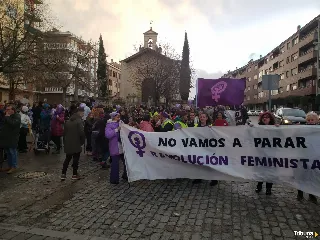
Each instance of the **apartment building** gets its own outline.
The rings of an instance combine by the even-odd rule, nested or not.
[[[51,72],[47,74],[47,78],[45,83],[37,89],[38,95],[38,100],[44,100],[50,103],[62,103],[63,96],[65,93],[65,103],[68,104],[75,99],[76,92],[78,96],[78,100],[83,100],[92,97],[96,97],[97,81],[96,71],[97,69],[97,53],[96,46],[91,45],[75,35],[68,31],[63,32],[56,29],[43,33],[43,46],[44,52],[47,56],[48,68]]]
[[[312,108],[315,102],[316,90],[316,86],[319,86],[319,74],[316,73],[319,68],[319,61],[317,61],[317,55],[319,55],[319,49],[317,49],[317,42],[319,39],[318,29],[320,29],[320,15],[302,27],[298,26],[295,33],[266,55],[261,57],[257,60],[251,60],[245,66],[227,73],[222,77],[242,78],[246,78],[246,82],[245,99],[244,104],[250,108],[267,109],[268,105],[269,92],[262,89],[262,75],[275,74],[280,75],[279,89],[272,91],[271,95],[273,108],[283,105],[308,105],[304,107]],[[294,97],[297,101],[291,102]]]
[[[108,84],[108,96],[114,99],[115,98],[119,98],[120,96],[120,90],[121,72],[121,64],[113,61],[113,59],[111,59],[111,62],[107,64],[107,70],[109,75]]]

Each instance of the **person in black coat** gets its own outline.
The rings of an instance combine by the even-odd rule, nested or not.
[[[110,117],[109,113],[106,113],[103,118],[102,118],[97,121],[95,125],[95,129],[99,132],[97,136],[96,141],[97,146],[100,151],[101,157],[101,161],[100,163],[102,168],[107,168],[109,167],[108,162],[108,158],[110,157],[109,146],[109,141],[105,136],[105,128],[107,123],[110,118]]]
[[[277,127],[280,125],[276,124],[275,119],[272,113],[268,112],[264,112],[264,113],[260,115],[258,125],[273,125]],[[273,183],[266,182],[266,195],[271,195],[271,191],[273,184]],[[263,182],[258,182],[257,186],[256,187],[256,193],[257,193],[261,192],[262,188]]]

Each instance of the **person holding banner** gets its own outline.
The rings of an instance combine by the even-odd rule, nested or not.
[[[223,112],[218,112],[216,118],[216,120],[215,120],[213,125],[216,126],[228,126],[228,122],[226,120],[224,114],[223,116]]]
[[[309,125],[318,125],[319,123],[319,117],[317,113],[313,112],[309,112],[306,116],[306,124]],[[297,200],[299,201],[303,200],[304,196],[302,195],[304,195],[303,191],[299,190],[298,189]],[[317,203],[317,199],[315,195],[309,194],[309,200],[314,203]]]
[[[120,124],[119,126],[120,118],[120,114],[116,112],[111,112],[110,116],[112,120],[111,121],[107,123],[105,130],[105,135],[109,140],[109,147],[110,155],[112,160],[111,164],[110,179],[110,183],[113,184],[119,184],[119,161],[121,160],[123,163],[124,167],[124,171],[122,177],[122,178],[126,180],[128,179],[127,174],[126,167],[124,159],[123,149],[120,136]]]
[[[199,120],[200,120],[199,124],[195,124],[195,127],[210,127],[210,120],[208,114],[204,112],[202,112],[199,116]],[[210,186],[214,186],[218,184],[218,181],[216,180],[211,180],[210,185]],[[196,179],[191,183],[195,184],[198,184],[202,182],[202,180],[200,179]]]
[[[275,119],[272,113],[268,112],[265,112],[261,114],[259,118],[258,125],[273,125],[277,127],[279,126],[279,125],[275,123]],[[268,182],[266,184],[266,195],[271,195],[271,191],[273,184]],[[260,193],[262,189],[263,182],[258,182],[255,192],[258,193]],[[250,125],[251,127],[254,125]]]

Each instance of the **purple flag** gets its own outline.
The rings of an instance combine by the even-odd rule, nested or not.
[[[244,92],[246,85],[246,78],[240,79],[232,79],[228,78],[214,79],[207,79],[199,78],[197,81],[197,107],[213,106],[220,105],[241,105],[244,100]]]

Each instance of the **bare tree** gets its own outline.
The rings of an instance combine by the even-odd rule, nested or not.
[[[33,1],[27,0],[23,1],[15,0],[0,0],[0,75],[0,84],[9,86],[9,98],[13,100],[17,91],[22,88],[27,84],[31,83],[36,79],[32,77],[25,78],[24,75],[37,75],[35,74],[30,74],[35,68],[35,61],[34,57],[36,50],[38,41],[42,35],[42,31],[52,27],[56,21],[51,15],[51,12],[49,6],[45,1],[38,5],[34,5]]]
[[[160,99],[164,98],[168,101],[174,99],[176,94],[180,92],[178,87],[179,81],[180,57],[171,46],[167,44],[163,44],[163,45],[155,50],[148,48],[143,49],[139,49],[139,51],[143,51],[143,54],[136,59],[128,66],[129,80],[137,89],[141,90],[141,94],[143,102],[147,102],[151,97],[155,104],[159,103]]]

